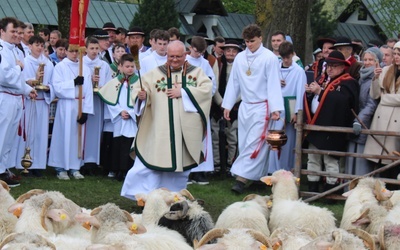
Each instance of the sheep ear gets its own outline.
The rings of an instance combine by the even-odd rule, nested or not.
[[[370,224],[371,222],[370,218],[368,216],[370,209],[368,208],[364,210],[363,210],[361,214],[357,219],[352,222],[352,225],[359,226],[366,224]]]
[[[265,176],[260,179],[260,180],[266,184],[266,185],[271,186],[276,183],[277,179],[276,181],[276,177],[272,176]]]
[[[70,219],[67,213],[64,209],[51,209],[47,211],[46,216],[48,218],[52,219],[54,221],[61,222],[59,221],[67,220],[69,221]]]
[[[0,179],[0,183],[3,188],[9,192],[10,190],[10,189],[7,183],[1,180]]]
[[[8,209],[8,212],[11,213],[18,218],[19,218],[22,213],[24,206],[24,204],[22,203],[16,203],[12,204]]]
[[[130,230],[132,234],[143,234],[147,232],[147,231],[146,227],[141,224],[131,222],[127,222],[126,225],[127,225],[129,230]]]
[[[204,207],[205,203],[205,201],[201,199],[197,199],[195,200],[200,206]]]
[[[135,195],[136,202],[137,200],[137,205],[143,207],[145,206],[145,203],[147,199],[147,196],[145,194],[140,193],[138,194]]]
[[[85,213],[79,213],[75,215],[74,220],[77,222],[82,224],[82,226],[88,230],[90,230],[91,226],[91,223],[92,217],[96,219],[94,216],[90,216],[89,214]]]
[[[353,190],[350,190],[346,192],[341,195],[345,197],[346,197],[346,198],[350,196],[352,194]]]
[[[129,222],[133,222],[134,221],[133,218],[130,213],[125,210],[122,210],[126,218]]]
[[[102,209],[101,207],[96,207],[95,210],[94,208],[90,214],[92,216],[96,215],[100,213]]]

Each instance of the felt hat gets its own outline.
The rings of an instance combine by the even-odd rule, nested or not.
[[[317,55],[317,54],[322,52],[323,51],[319,48],[315,49],[317,50],[314,50],[313,54],[314,56]]]
[[[381,63],[383,58],[383,54],[380,50],[379,48],[375,47],[370,47],[372,48],[368,48],[364,53],[371,53],[375,54],[375,55],[379,61],[379,63]]]
[[[132,27],[127,34],[128,36],[135,35],[140,35],[145,36],[145,34],[141,28],[137,26],[133,27]]]
[[[118,27],[117,29],[117,33],[122,33],[127,34],[128,32],[125,28],[121,27]]]
[[[240,51],[242,51],[242,47],[241,49],[239,42],[235,40],[227,40],[224,45],[225,46],[221,46],[222,49],[229,48],[236,48]]]
[[[317,40],[317,44],[318,48],[322,49],[324,43],[328,43],[335,44],[336,42],[336,40],[332,38],[321,38]]]
[[[93,37],[99,40],[104,39],[109,39],[109,35],[107,31],[105,30],[97,30],[93,33],[92,37]]]
[[[104,24],[102,29],[108,31],[115,31],[118,35],[119,33],[119,32],[116,28],[114,24],[112,22],[108,22]]]
[[[349,62],[345,60],[344,55],[340,52],[336,50],[332,52],[331,52],[325,60],[326,63],[330,63],[343,64],[347,66],[350,66],[350,64]]]
[[[204,38],[207,43],[207,46],[214,45],[215,45],[215,41],[211,40],[213,39],[208,38],[208,36],[204,33],[198,33],[194,36],[200,36]],[[192,38],[189,38],[187,41],[188,44],[191,44]]]
[[[345,46],[350,46],[355,50],[359,50],[363,48],[360,45],[352,43],[352,41],[347,37],[338,37],[336,40],[336,41],[332,47],[329,48],[332,49],[337,49],[338,47]]]

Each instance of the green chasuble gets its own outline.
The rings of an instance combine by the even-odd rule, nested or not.
[[[166,65],[160,66],[148,72],[142,76],[142,87],[147,93],[147,99],[144,111],[141,117],[137,135],[133,144],[132,155],[136,155],[143,163],[147,167],[154,170],[174,172],[181,172],[195,167],[199,164],[204,161],[203,146],[203,140],[205,136],[208,121],[212,95],[212,81],[206,76],[201,68],[186,64],[183,70],[172,72],[168,72]],[[188,112],[184,110],[184,103],[182,97],[173,99],[168,98],[166,90],[174,87],[175,83],[182,85],[182,89],[190,99],[187,103],[195,107],[195,112],[192,111]],[[136,101],[137,94],[141,89],[140,84],[134,84],[131,98],[132,102]]]

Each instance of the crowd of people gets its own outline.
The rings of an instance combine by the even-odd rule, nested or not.
[[[306,124],[327,126],[353,127],[354,133],[347,137],[342,134],[322,131],[307,131],[305,138],[309,149],[343,151],[379,155],[387,155],[398,149],[397,137],[377,136],[373,138],[359,133],[363,129],[398,131],[398,110],[400,106],[398,95],[400,83],[400,42],[390,38],[386,45],[379,46],[372,41],[365,49],[358,41],[343,37],[318,39],[313,62],[305,67],[295,52],[292,40],[281,31],[274,32],[271,36],[272,51],[264,47],[261,28],[254,24],[244,27],[242,33],[243,43],[218,37],[212,40],[200,33],[182,43],[178,29],[161,30],[155,29],[150,32],[149,48],[144,45],[145,34],[140,27],[125,29],[108,22],[86,39],[86,48],[81,63],[79,56],[80,51],[56,30],[41,29],[36,36],[32,25],[7,16],[0,20],[1,39],[0,114],[0,178],[12,187],[20,185],[18,180],[8,169],[22,170],[21,160],[29,151],[32,161],[30,175],[39,177],[47,166],[53,167],[59,180],[82,179],[101,167],[105,176],[124,182],[120,195],[134,200],[136,194],[149,192],[156,188],[165,187],[171,190],[180,190],[193,183],[208,185],[208,172],[219,172],[222,165],[237,180],[230,190],[241,194],[249,183],[280,169],[290,170],[294,168],[295,127],[298,110],[304,110]],[[340,157],[328,155],[308,154],[307,169],[317,171],[325,168],[326,172],[339,173],[341,168]],[[346,173],[362,175],[388,162],[382,160],[347,157],[344,169]],[[265,139],[267,132],[272,129],[285,130],[289,141],[279,150],[271,150]],[[319,192],[320,176],[308,175],[309,191]],[[327,177],[324,181],[324,189],[332,188],[341,182],[337,178]],[[54,121],[49,128],[50,106],[56,102]],[[49,130],[52,136],[48,139]]]

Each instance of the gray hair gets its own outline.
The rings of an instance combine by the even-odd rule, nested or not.
[[[29,29],[33,30],[34,28],[32,24],[28,22],[24,22],[24,24],[25,24],[27,29]]]

